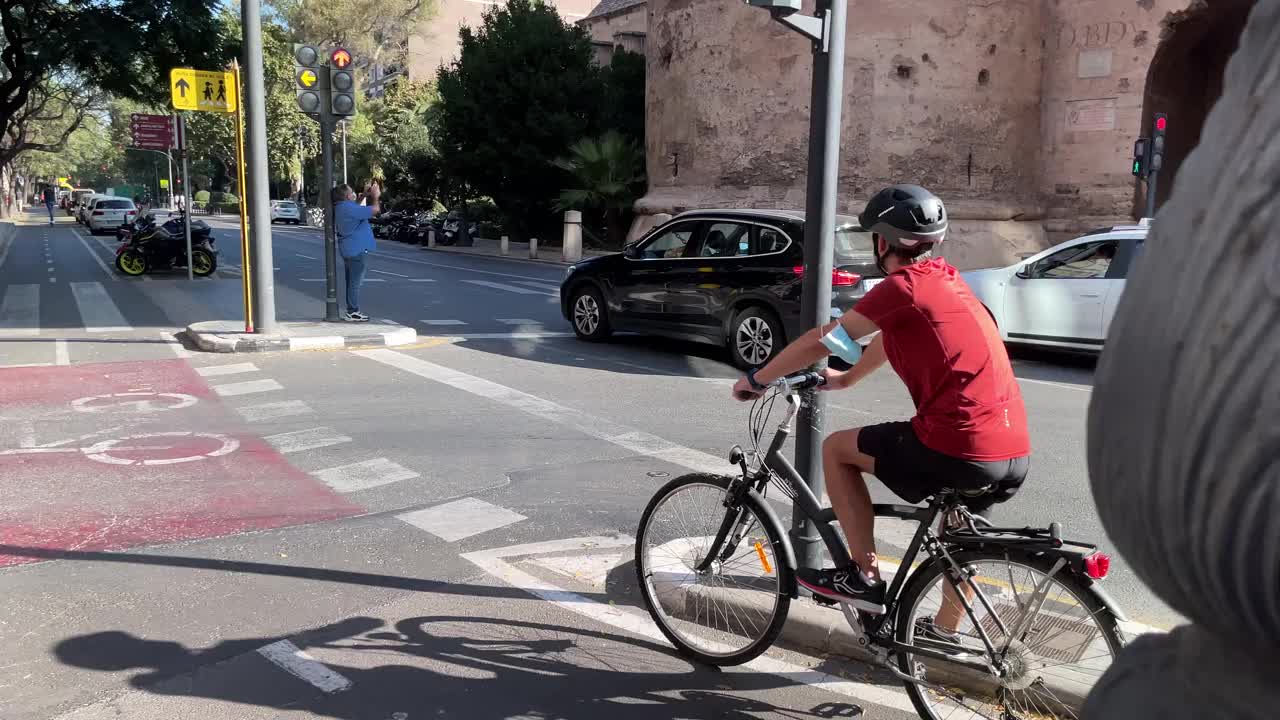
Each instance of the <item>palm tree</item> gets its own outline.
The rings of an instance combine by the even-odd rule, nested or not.
[[[621,226],[625,211],[630,208],[642,189],[645,181],[643,150],[638,143],[615,130],[610,130],[597,138],[585,138],[571,146],[569,156],[555,161],[555,165],[571,173],[576,187],[562,190],[557,205],[558,209],[565,210],[573,208],[603,208],[610,245],[620,248],[625,238],[625,228]]]

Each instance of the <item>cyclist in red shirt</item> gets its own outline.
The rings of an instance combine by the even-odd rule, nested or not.
[[[746,400],[756,396],[772,381],[802,369],[835,352],[854,364],[848,371],[826,370],[826,391],[851,387],[888,361],[907,386],[917,411],[909,422],[894,422],[835,432],[823,444],[823,466],[827,489],[856,566],[830,569],[800,569],[796,579],[810,591],[870,612],[883,612],[885,585],[880,576],[873,535],[874,510],[863,474],[870,473],[901,498],[915,504],[945,488],[988,493],[972,499],[967,506],[974,512],[986,512],[995,501],[1008,499],[1022,483],[1028,473],[1030,448],[1025,409],[1009,358],[993,319],[946,260],[931,257],[931,251],[946,238],[947,218],[942,200],[916,185],[896,185],[878,192],[858,218],[862,227],[871,232],[878,265],[887,277],[838,320],[795,340],[765,366],[751,371],[734,386],[735,397]],[[954,641],[960,614],[959,603],[945,602],[934,623],[926,618],[920,632]],[[863,352],[853,340],[880,331]]]

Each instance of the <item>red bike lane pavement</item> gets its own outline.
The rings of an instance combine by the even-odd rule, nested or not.
[[[295,468],[268,443],[250,431],[183,359],[168,360],[7,369],[0,378],[0,568],[36,561],[22,554],[22,548],[65,550],[110,550],[219,536],[346,517],[364,511],[315,478]]]

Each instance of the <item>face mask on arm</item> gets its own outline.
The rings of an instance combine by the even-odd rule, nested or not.
[[[837,322],[832,330],[821,338],[821,343],[832,353],[852,365],[857,363],[862,354],[862,348],[856,341],[849,336],[843,325]]]

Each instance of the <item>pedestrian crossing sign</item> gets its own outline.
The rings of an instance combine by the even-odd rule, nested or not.
[[[173,107],[177,110],[188,110],[231,113],[237,110],[237,90],[233,73],[221,71],[206,71],[183,68],[173,68],[170,75],[170,85]]]

